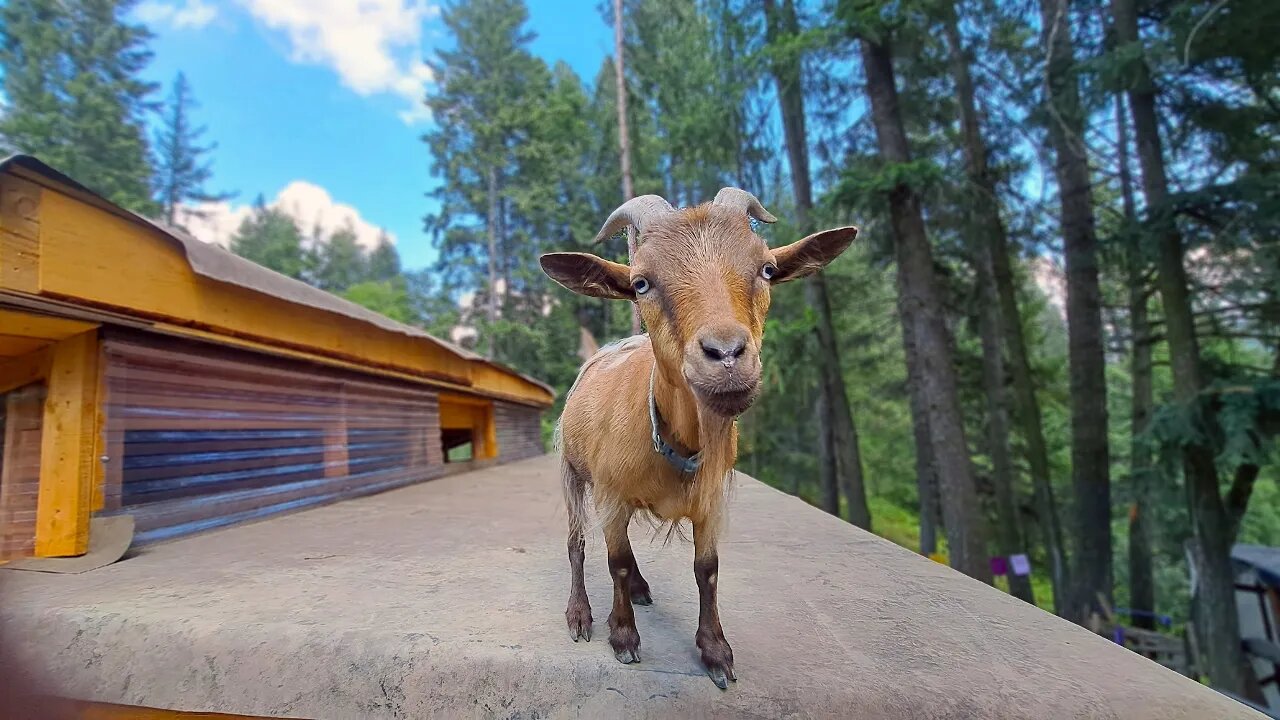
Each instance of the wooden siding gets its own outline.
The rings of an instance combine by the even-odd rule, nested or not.
[[[192,343],[128,335],[110,337],[104,345],[105,359],[107,473],[102,495],[106,512],[129,512],[137,519],[137,543],[143,544],[404,485],[441,475],[443,466],[436,393],[408,384],[400,385],[298,363]]]
[[[545,454],[546,450],[542,439],[541,418],[542,412],[537,409],[511,403],[495,402],[498,461],[504,463]]]
[[[0,453],[0,560],[32,556],[35,546],[37,501],[39,488],[42,423],[46,393],[44,384],[35,384],[14,390],[0,397],[3,408],[3,447]]]

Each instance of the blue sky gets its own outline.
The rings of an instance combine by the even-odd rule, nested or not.
[[[206,241],[225,235],[259,193],[271,204],[289,186],[286,205],[300,214],[326,218],[327,225],[358,212],[358,224],[367,237],[382,227],[394,235],[406,267],[423,267],[434,255],[420,221],[431,205],[424,195],[432,185],[427,151],[419,136],[430,126],[412,98],[421,97],[429,81],[419,62],[446,41],[436,6],[423,0],[145,0],[132,12],[155,32],[149,78],[167,87],[178,72],[184,72],[200,105],[195,119],[209,129],[204,139],[217,143],[210,189],[239,193],[228,205],[217,209],[209,225],[191,228]],[[530,26],[537,35],[532,50],[550,63],[563,58],[585,79],[593,79],[603,58],[612,51],[612,35],[594,0],[535,0],[530,7]]]

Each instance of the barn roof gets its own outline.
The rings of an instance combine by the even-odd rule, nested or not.
[[[152,228],[181,248],[192,271],[202,277],[273,297],[288,303],[342,316],[385,331],[431,344],[469,363],[486,366],[533,384],[554,398],[555,390],[548,384],[437,337],[419,328],[393,320],[357,304],[252,262],[218,246],[201,241],[186,232],[120,207],[77,181],[33,156],[11,155],[0,162],[0,173],[13,172],[25,177],[50,181],[73,193],[77,199],[135,223]]]
[[[1231,556],[1234,561],[1251,567],[1269,584],[1280,586],[1280,547],[1274,547],[1255,545],[1237,544],[1232,548]]]

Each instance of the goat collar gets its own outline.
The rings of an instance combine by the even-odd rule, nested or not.
[[[695,453],[690,456],[683,455],[678,450],[663,439],[659,431],[660,416],[658,412],[654,387],[656,375],[656,358],[651,374],[649,392],[649,408],[651,421],[653,448],[655,452],[664,458],[683,476],[691,476],[698,470],[702,462],[701,451]]]

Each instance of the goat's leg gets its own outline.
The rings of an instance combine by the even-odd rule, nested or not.
[[[737,681],[733,668],[733,656],[731,648],[724,636],[718,613],[717,600],[718,560],[717,539],[719,528],[717,523],[694,523],[694,572],[700,599],[698,629],[696,633],[696,643],[701,652],[701,658],[711,678],[720,689],[727,689],[727,680]]]
[[[605,526],[605,536],[608,553],[608,564],[614,583],[614,592],[612,610],[608,620],[610,631],[609,641],[618,660],[626,664],[640,661],[640,638],[636,627],[632,599],[632,575],[636,566],[628,535],[628,528],[632,512],[628,509],[616,513]]]
[[[584,535],[585,519],[585,482],[577,472],[565,461],[562,468],[566,504],[569,514],[568,550],[571,572],[571,582],[570,593],[565,615],[571,639],[575,642],[580,638],[590,641],[592,630],[592,620],[590,604],[585,588],[584,575],[585,541]]]

